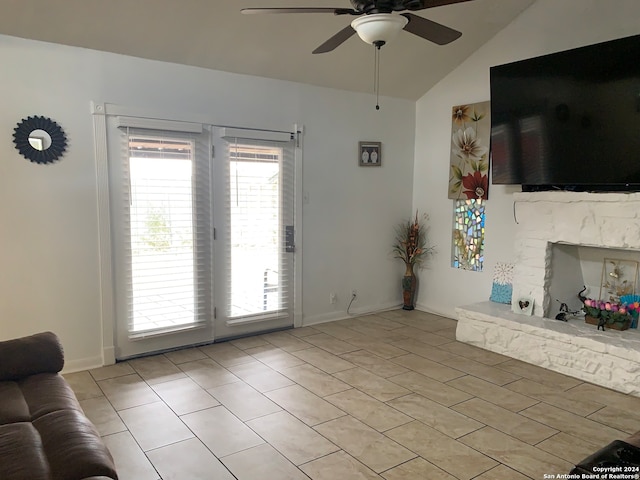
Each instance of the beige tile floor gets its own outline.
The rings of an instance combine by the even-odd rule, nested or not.
[[[607,443],[640,430],[640,400],[455,341],[455,321],[417,311],[399,310],[142,358],[94,370],[66,375],[87,415],[93,421],[114,456],[121,480],[193,480],[197,479],[280,480],[347,480],[370,479],[403,480],[512,480],[544,478],[544,474],[568,473],[574,464]]]

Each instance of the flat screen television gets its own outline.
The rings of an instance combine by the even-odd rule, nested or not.
[[[640,35],[598,44],[492,67],[490,71],[492,184],[521,184],[524,192],[555,189],[579,191],[640,191]]]

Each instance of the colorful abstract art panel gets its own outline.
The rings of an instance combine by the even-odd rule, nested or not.
[[[473,271],[482,271],[484,260],[485,209],[484,202],[480,199],[468,199],[464,200],[456,200],[455,204],[452,255],[452,267]]]
[[[456,200],[463,199],[488,199],[489,146],[491,121],[490,116],[490,101],[466,105],[460,105],[452,107],[452,128],[449,181],[448,198]]]

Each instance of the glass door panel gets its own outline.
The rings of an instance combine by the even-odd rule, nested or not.
[[[109,142],[110,197],[113,246],[113,269],[115,281],[115,327],[116,359],[123,359],[182,346],[206,343],[213,340],[213,292],[211,278],[212,252],[210,199],[211,195],[209,134],[120,128],[112,123],[108,124]]]
[[[293,225],[293,148],[290,142],[272,142],[256,140],[234,139],[226,143],[225,165],[226,191],[224,218],[228,219],[224,244],[227,270],[226,279],[222,288],[227,290],[224,312],[216,322],[216,336],[221,337],[232,337],[281,328],[293,325],[292,290],[294,271],[294,253],[292,248],[286,249],[287,225]]]
[[[192,142],[174,140],[169,144],[163,140],[132,137],[129,141],[130,191],[130,221],[131,231],[130,240],[132,271],[132,316],[128,331],[133,334],[160,329],[167,330],[178,329],[197,324],[195,300],[196,285],[194,240],[195,234],[194,223]]]

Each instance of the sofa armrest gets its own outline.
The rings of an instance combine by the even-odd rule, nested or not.
[[[64,356],[62,346],[57,336],[51,332],[44,332],[33,335],[16,339],[0,342],[0,381],[9,380],[16,380],[31,375],[41,373],[56,373],[61,371],[64,365]]]

